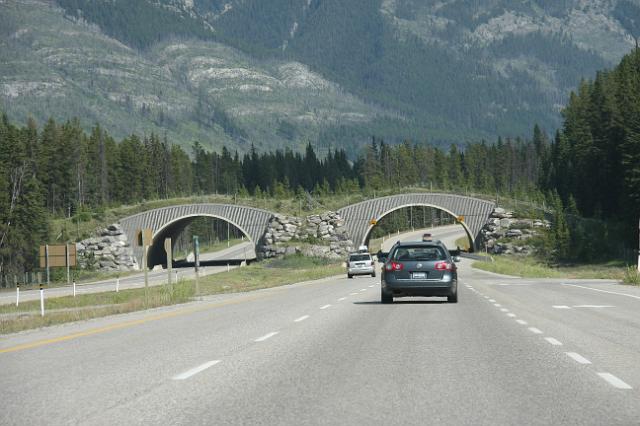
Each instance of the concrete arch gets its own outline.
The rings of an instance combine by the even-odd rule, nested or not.
[[[486,222],[495,207],[495,203],[481,199],[451,194],[437,193],[414,193],[412,194],[401,194],[372,199],[345,207],[339,211],[351,238],[356,244],[363,244],[374,226],[370,223],[372,219],[378,220],[391,212],[405,207],[416,206],[430,206],[444,211],[456,217],[465,216],[463,225],[474,247],[481,229]]]
[[[184,228],[194,220],[198,218],[206,217],[223,220],[241,231],[255,247],[256,243],[251,237],[241,226],[225,218],[211,214],[190,214],[175,219],[167,223],[153,234],[153,242],[148,251],[148,266],[151,267],[158,264],[164,264],[166,255],[164,248],[164,239],[168,237],[174,237],[180,234]],[[175,237],[172,241],[175,242]]]
[[[402,205],[394,208],[381,214],[379,218],[375,218],[376,222],[380,221],[381,219],[395,211],[405,208],[414,207],[429,207],[433,208],[438,209],[447,213],[454,218],[458,216],[453,212],[441,207],[435,205],[425,204],[409,204],[407,205]],[[471,246],[475,245],[474,244],[474,238],[469,227],[464,221],[460,223],[464,229],[469,239]],[[377,225],[371,225],[370,222],[363,239],[362,244],[366,244],[369,240],[371,232],[375,227]]]
[[[151,210],[121,219],[120,223],[128,238],[139,264],[142,265],[142,248],[136,246],[134,239],[138,229],[151,228],[155,241],[160,239],[163,233],[169,228],[185,222],[190,218],[201,217],[214,217],[229,222],[240,230],[257,246],[265,232],[270,219],[274,216],[273,212],[246,206],[223,204],[190,204],[165,207]]]

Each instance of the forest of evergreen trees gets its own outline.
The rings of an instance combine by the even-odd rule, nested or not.
[[[0,269],[20,273],[34,268],[36,247],[47,240],[49,219],[104,207],[179,196],[217,193],[280,197],[289,197],[306,192],[319,195],[412,186],[459,192],[472,191],[499,196],[510,195],[538,200],[550,199],[557,210],[605,221],[622,222],[629,229],[627,245],[633,245],[640,207],[640,51],[635,51],[623,59],[616,69],[598,74],[595,80],[582,83],[564,111],[564,125],[551,142],[539,127],[535,126],[531,140],[511,139],[451,146],[447,151],[425,144],[402,143],[393,146],[374,137],[360,157],[350,161],[343,150],[332,151],[324,158],[319,159],[310,143],[302,154],[287,149],[261,154],[254,149],[242,156],[225,148],[220,153],[207,151],[196,141],[190,154],[166,139],[153,134],[142,138],[133,134],[118,143],[97,123],[88,135],[77,120],[60,124],[51,119],[40,129],[32,119],[23,127],[10,123],[5,114],[0,119]]]

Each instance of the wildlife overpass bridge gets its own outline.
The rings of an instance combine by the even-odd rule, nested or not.
[[[356,244],[367,244],[375,224],[386,215],[403,208],[418,206],[430,207],[441,210],[456,218],[460,217],[464,218],[461,223],[470,240],[471,246],[475,248],[480,231],[489,218],[495,207],[495,203],[477,198],[443,193],[414,193],[410,194],[402,194],[372,199],[342,208],[339,212],[344,222],[351,239]]]
[[[254,245],[257,253],[270,220],[275,213],[265,210],[239,205],[217,204],[188,204],[154,209],[121,219],[120,223],[128,238],[139,264],[142,265],[143,249],[135,244],[136,230],[150,228],[153,235],[153,242],[149,248],[147,267],[165,263],[164,238],[172,237],[173,242],[189,223],[200,217],[211,217],[226,221],[241,231]],[[465,217],[461,223],[469,238],[472,246],[474,246],[481,229],[488,219],[495,206],[493,202],[475,198],[449,194],[435,193],[398,194],[397,195],[372,199],[342,208],[338,211],[344,221],[349,236],[355,245],[367,244],[376,222],[392,212],[406,207],[421,206],[436,208],[456,217]]]

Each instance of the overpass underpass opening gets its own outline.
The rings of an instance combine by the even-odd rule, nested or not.
[[[371,252],[377,252],[383,239],[398,233],[404,233],[417,230],[457,224],[463,229],[467,237],[466,246],[461,248],[472,251],[474,246],[474,241],[467,227],[459,223],[453,213],[436,206],[419,204],[402,206],[387,212],[377,219],[376,225],[371,225],[365,237],[364,244],[368,246]]]
[[[203,215],[195,215],[180,218],[168,224],[154,235],[153,244],[149,247],[147,263],[150,269],[159,264],[166,268],[166,252],[164,248],[164,240],[170,237],[172,241],[173,263],[175,267],[193,265],[194,245],[193,236],[198,236],[200,252],[200,264],[204,266],[211,264],[239,263],[244,260],[255,260],[254,244],[245,232],[236,225],[219,217]],[[231,253],[234,246],[240,246],[243,242],[250,243],[243,249],[239,248],[239,253]],[[226,252],[230,256],[225,256]]]

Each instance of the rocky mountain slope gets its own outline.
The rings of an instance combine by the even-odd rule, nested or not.
[[[354,153],[373,133],[393,141],[409,138],[416,140],[445,141],[527,135],[536,121],[551,132],[560,124],[560,110],[570,90],[632,49],[640,15],[640,2],[627,0],[348,0],[99,0],[8,0],[0,1],[0,108],[21,121],[30,113],[40,120],[51,115],[62,120],[76,115],[88,126],[97,120],[119,137],[132,132],[164,134],[185,146],[198,139],[207,147],[218,148],[223,144],[246,152],[251,142],[261,149],[289,146],[297,150],[309,140],[321,148],[341,146]]]

